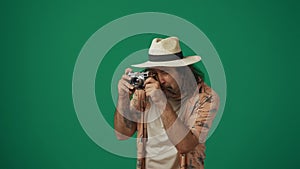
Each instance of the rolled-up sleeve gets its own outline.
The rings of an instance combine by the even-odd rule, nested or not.
[[[190,129],[194,135],[198,138],[199,138],[199,143],[204,143],[206,140],[206,138],[211,127],[214,119],[216,116],[219,106],[219,102],[220,104],[219,96],[214,92],[212,90],[210,94],[204,93],[200,93],[199,95],[199,99],[197,102],[189,119],[190,125]]]

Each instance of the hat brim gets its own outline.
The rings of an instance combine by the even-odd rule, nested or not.
[[[155,62],[148,61],[140,64],[131,65],[131,66],[141,68],[160,67],[158,66],[167,67],[178,67],[190,65],[200,61],[201,59],[201,57],[199,56],[187,56],[189,57],[185,57],[182,59],[175,60],[171,61]]]

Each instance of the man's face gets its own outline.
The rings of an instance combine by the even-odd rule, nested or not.
[[[161,87],[163,91],[166,95],[168,97],[174,97],[180,95],[180,89],[178,85],[178,84],[182,78],[181,79],[179,72],[175,69],[177,68],[167,67],[157,67],[150,70],[154,71],[157,75],[157,77],[160,83]]]

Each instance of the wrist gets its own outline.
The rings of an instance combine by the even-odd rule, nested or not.
[[[130,107],[130,101],[129,97],[127,97],[119,96],[118,99],[117,108],[120,113],[122,112],[123,113],[124,111],[128,111]]]

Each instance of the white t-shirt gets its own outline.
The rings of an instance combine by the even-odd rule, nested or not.
[[[146,145],[146,169],[180,169],[178,156],[176,147],[171,143],[164,128],[163,124],[160,117],[161,112],[155,106],[151,106],[148,112],[147,111],[148,116],[147,117],[149,121],[148,120],[147,127],[147,133],[148,139]],[[180,101],[175,101],[169,100],[169,102],[172,106],[174,111],[178,114],[180,107]]]

